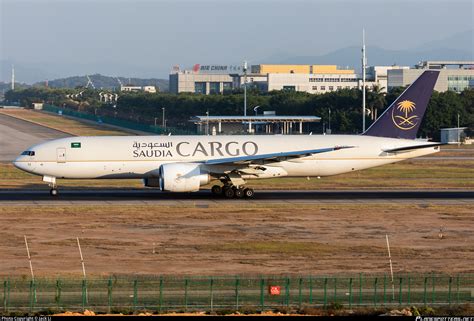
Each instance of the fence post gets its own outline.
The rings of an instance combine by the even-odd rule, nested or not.
[[[285,305],[288,306],[290,305],[290,280],[287,276],[285,282]]]
[[[386,274],[384,274],[384,278],[383,293],[384,306],[386,306],[387,300],[386,294],[387,282],[387,278]]]
[[[108,311],[109,315],[111,313],[112,299],[112,288],[113,282],[112,284],[112,279],[113,278],[109,277],[107,290],[108,300]]]
[[[236,306],[236,311],[240,310],[239,309],[239,289],[240,281],[238,275],[235,280],[235,290]]]
[[[264,280],[262,277],[260,280],[260,302],[261,310],[263,313],[264,307]]]
[[[160,314],[162,312],[163,300],[163,276],[160,276],[159,287],[159,310]]]
[[[213,312],[213,286],[214,280],[211,276],[210,278],[210,311]]]
[[[359,306],[363,305],[362,304],[362,273],[360,273],[359,276]]]
[[[35,297],[35,282],[36,281],[32,280],[30,282],[30,312],[32,312],[34,307]]]
[[[310,276],[309,281],[309,303],[312,304],[313,302],[313,281],[312,276]]]
[[[7,312],[8,310],[8,302],[7,298],[8,286],[8,281],[6,280],[4,280],[4,293],[3,300],[4,312]]]
[[[399,279],[399,305],[402,305],[402,283],[403,279],[401,276]]]
[[[449,280],[448,295],[448,304],[451,305],[451,294],[452,282],[452,278],[450,275]]]
[[[378,279],[379,278],[375,277],[374,282],[374,296],[373,298],[374,306],[378,305],[377,304],[377,287]]]
[[[435,300],[435,277],[433,273],[432,276],[432,294],[431,303],[433,304]]]
[[[138,298],[138,291],[137,287],[138,283],[138,280],[135,278],[133,282],[133,308],[135,312],[137,308]]]
[[[427,278],[425,275],[424,282],[424,289],[423,298],[424,306],[426,306],[427,302]]]
[[[188,305],[188,282],[189,282],[188,278],[185,278],[185,311],[187,311]]]
[[[290,288],[289,290],[290,284],[290,280],[288,276],[286,279],[285,290],[285,294],[286,306],[289,307],[290,301]]]
[[[299,281],[299,308],[301,311],[302,303],[302,288],[303,280],[300,276]]]
[[[58,310],[60,309],[61,303],[61,281],[62,280],[58,279],[56,281],[56,295],[55,299],[57,306]]]
[[[410,305],[411,303],[411,277],[412,276],[408,275],[408,287],[407,300],[407,304]]]
[[[459,288],[460,282],[459,273],[457,276],[457,282],[456,280],[457,284],[457,290],[456,290],[457,292],[456,297],[457,295],[456,299],[458,306],[459,304]]]
[[[353,309],[352,308],[352,286],[353,278],[351,277],[349,281],[349,310]]]
[[[84,311],[85,309],[85,308],[87,300],[87,288],[86,279],[82,279],[82,307]]]
[[[328,306],[327,305],[327,285],[328,281],[326,277],[324,279],[324,307]]]

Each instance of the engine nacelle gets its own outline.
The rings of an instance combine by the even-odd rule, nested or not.
[[[144,186],[149,187],[160,187],[160,179],[158,178],[153,177],[149,178],[144,178],[143,181]]]
[[[162,191],[181,192],[190,192],[199,191],[200,186],[204,185],[210,182],[210,177],[209,173],[203,171],[198,164],[186,163],[170,163],[161,165],[159,170],[160,178],[160,187]]]

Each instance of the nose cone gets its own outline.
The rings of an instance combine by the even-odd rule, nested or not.
[[[28,167],[28,163],[26,161],[24,156],[20,156],[13,161],[13,165],[17,168],[21,170],[25,171],[29,172],[28,171],[32,169]]]
[[[18,157],[12,162],[15,167],[21,169],[22,169],[22,165],[21,160],[22,157],[20,157],[22,156]]]

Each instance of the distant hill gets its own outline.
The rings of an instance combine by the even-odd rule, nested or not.
[[[412,66],[423,60],[474,60],[474,30],[467,30],[443,39],[426,43],[422,43],[414,48],[408,49],[394,50],[386,49],[375,46],[368,46],[366,52],[369,66],[378,65],[394,65],[392,64]],[[359,71],[361,63],[361,46],[351,46],[336,50],[326,54],[313,56],[308,55],[302,56],[279,55],[271,56],[269,60],[261,61],[262,63],[301,64],[334,64],[343,67],[353,68]]]
[[[103,89],[120,89],[120,83],[118,79],[125,85],[130,84],[137,86],[156,86],[161,92],[168,91],[169,85],[169,81],[166,79],[160,79],[152,78],[148,79],[134,78],[117,77],[105,76],[100,74],[88,75],[96,89],[104,88]],[[74,76],[65,78],[61,78],[48,81],[48,86],[52,88],[74,88],[87,85],[88,81],[87,76]],[[44,85],[46,82],[38,82],[33,85]]]
[[[425,60],[473,60],[472,54],[465,51],[448,48],[444,48],[421,50],[389,50],[377,47],[367,47],[366,51],[368,66],[379,65],[391,65],[395,64],[400,65],[413,66],[419,62]],[[337,50],[327,54],[319,56],[300,56],[287,58],[277,62],[284,64],[332,64],[344,67],[349,67],[358,70],[361,64],[361,48],[357,46],[353,46]]]

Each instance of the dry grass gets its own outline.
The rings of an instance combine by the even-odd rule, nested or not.
[[[89,276],[116,273],[171,274],[178,275],[265,274],[297,273],[332,274],[368,272],[377,273],[387,272],[388,265],[385,244],[385,233],[390,236],[395,272],[435,272],[444,273],[473,272],[474,242],[472,214],[474,205],[438,205],[382,204],[266,205],[241,205],[237,208],[230,203],[202,208],[187,206],[128,205],[70,206],[59,205],[41,206],[0,206],[0,226],[8,226],[0,239],[0,275],[28,275],[29,267],[25,257],[23,234],[28,236],[35,272],[38,276],[59,274],[64,275],[81,273],[75,237],[80,237]],[[438,237],[439,229],[443,228],[443,239]]]

